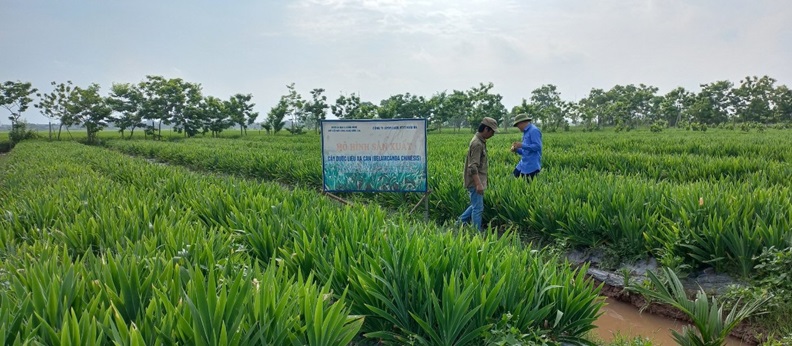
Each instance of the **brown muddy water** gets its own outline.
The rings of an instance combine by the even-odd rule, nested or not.
[[[604,314],[594,323],[597,327],[593,332],[600,338],[608,342],[612,341],[617,334],[631,338],[638,336],[649,338],[654,346],[677,346],[669,329],[680,331],[688,323],[656,315],[649,314],[648,312],[640,313],[639,309],[627,303],[621,302],[612,298],[606,298],[606,304],[601,310]],[[736,338],[729,338],[725,344],[727,346],[750,346]]]

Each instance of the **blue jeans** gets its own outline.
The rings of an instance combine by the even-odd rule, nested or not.
[[[483,230],[482,225],[482,216],[484,207],[483,200],[483,195],[478,194],[475,188],[468,188],[471,203],[469,207],[462,213],[458,219],[458,223],[465,224],[471,223],[479,230]]]

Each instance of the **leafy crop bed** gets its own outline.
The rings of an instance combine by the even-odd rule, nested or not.
[[[763,248],[788,248],[792,242],[792,136],[783,130],[749,133],[720,130],[696,132],[670,130],[660,133],[639,132],[545,133],[542,174],[530,184],[515,180],[510,173],[518,158],[508,151],[509,143],[520,138],[517,132],[498,134],[488,142],[490,161],[490,187],[485,196],[485,221],[496,227],[512,227],[521,233],[576,247],[604,249],[613,264],[653,255],[664,265],[676,269],[694,269],[710,266],[719,271],[750,278]],[[233,139],[201,138],[173,142],[112,140],[107,143],[110,147],[125,153],[144,156],[177,165],[316,188],[321,188],[321,141],[317,135],[252,135]],[[441,222],[453,220],[467,206],[467,197],[461,181],[462,163],[471,134],[429,134],[429,188],[433,191],[430,201],[432,218]],[[388,208],[408,208],[420,196],[395,194],[365,196]]]
[[[500,237],[448,231],[433,224],[417,223],[374,205],[342,207],[307,188],[284,189],[279,185],[237,177],[200,174],[179,167],[156,165],[112,151],[70,142],[23,142],[0,160],[0,342],[8,344],[231,345],[340,345],[352,343],[375,343],[443,345],[477,345],[516,337],[525,340],[586,344],[585,335],[599,312],[598,290],[584,279],[585,268],[573,269],[550,253],[525,247],[515,233]],[[121,141],[110,144],[115,148],[194,167],[316,186],[318,144],[281,137],[275,142],[266,137],[254,140],[203,140],[168,143]],[[460,209],[459,193],[456,174],[462,138],[449,137],[455,141],[432,150],[447,150],[444,156],[432,153],[449,173],[434,165],[435,217],[447,217]],[[529,210],[544,199],[528,198],[566,177],[554,168],[539,183],[527,188],[501,178],[489,199],[490,219],[506,221],[498,200],[510,188],[516,193],[509,204],[527,209],[523,219],[515,219],[516,226],[537,227]],[[504,155],[496,159],[505,165],[508,158]]]

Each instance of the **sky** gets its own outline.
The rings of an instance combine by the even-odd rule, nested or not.
[[[260,122],[292,83],[305,99],[314,88],[324,88],[330,104],[340,95],[358,94],[362,100],[377,103],[393,95],[407,93],[428,97],[443,91],[468,90],[482,83],[494,83],[493,93],[501,94],[507,110],[530,98],[531,91],[549,83],[557,86],[563,100],[578,101],[594,88],[609,89],[616,85],[644,84],[658,87],[661,95],[678,86],[697,92],[702,84],[726,79],[736,84],[746,76],[771,76],[780,85],[792,86],[792,0],[356,0],[225,1],[195,0],[76,0],[70,1],[0,0],[0,81],[29,81],[42,92],[51,92],[50,82],[72,81],[78,87],[98,83],[105,95],[113,83],[138,83],[151,74],[201,84],[204,94],[226,99],[235,93],[252,94]],[[32,106],[22,116],[34,124],[48,121]],[[0,124],[8,124],[6,109],[0,109]]]

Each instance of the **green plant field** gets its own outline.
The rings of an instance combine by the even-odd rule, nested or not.
[[[792,175],[792,138],[787,131],[770,130],[760,133],[748,133],[723,130],[697,132],[669,130],[661,133],[635,132],[545,133],[543,167],[540,178],[530,184],[515,180],[510,174],[518,158],[507,150],[509,143],[520,138],[516,132],[498,135],[489,141],[490,171],[490,189],[485,196],[485,220],[498,227],[510,226],[526,234],[540,234],[547,239],[585,248],[604,248],[614,263],[655,255],[663,265],[678,269],[711,266],[720,271],[750,277],[758,255],[767,247],[786,248],[792,241],[792,203],[789,179]],[[321,144],[318,136],[251,135],[235,139],[199,138],[173,142],[128,140],[108,140],[107,146],[119,151],[187,167],[317,188],[321,186]],[[433,192],[430,202],[432,218],[441,222],[452,220],[466,207],[467,197],[461,186],[461,166],[470,134],[443,133],[429,135],[429,187]],[[391,208],[410,207],[418,195],[380,194],[367,197]]]
[[[597,289],[584,279],[585,267],[574,269],[549,252],[527,248],[514,233],[501,237],[450,231],[432,224],[418,223],[375,205],[341,206],[307,188],[286,189],[277,184],[236,177],[191,172],[181,167],[157,165],[98,147],[69,142],[24,141],[0,159],[0,339],[4,344],[233,345],[338,345],[358,343],[477,345],[492,341],[504,320],[530,342],[590,344],[584,337],[592,327],[601,305]],[[250,149],[267,143],[262,140],[231,142],[197,141],[194,147],[230,151],[235,144]],[[170,143],[177,147],[188,142],[157,143],[165,154]],[[217,154],[215,169],[223,168],[225,156]],[[116,145],[148,142],[120,141]],[[198,163],[178,162],[195,167]]]

